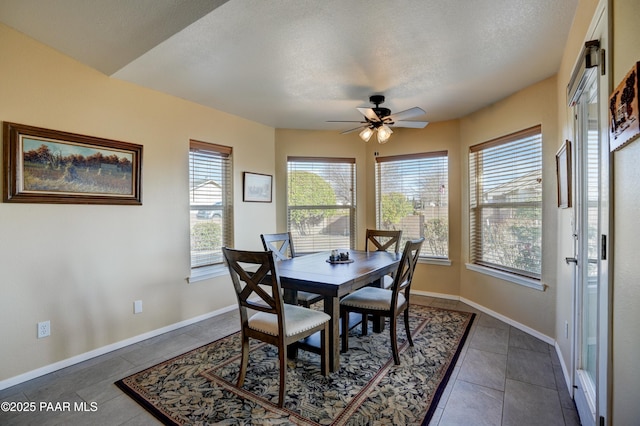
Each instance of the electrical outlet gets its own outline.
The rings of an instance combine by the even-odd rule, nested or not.
[[[50,326],[50,322],[48,319],[47,321],[39,322],[37,325],[37,336],[38,338],[42,338],[50,336],[50,330],[51,332]]]
[[[134,314],[142,313],[143,309],[142,308],[142,300],[137,300],[135,301],[134,302]]]

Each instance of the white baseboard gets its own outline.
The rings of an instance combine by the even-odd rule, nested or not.
[[[162,334],[236,309],[236,304],[214,311],[158,329],[81,354],[13,377],[0,382],[0,390],[13,386],[90,359]],[[570,378],[559,347],[554,339],[513,320],[465,298],[454,295],[421,291],[412,291],[412,294],[443,299],[461,301],[487,314],[521,330],[555,347],[557,353],[561,363],[563,373],[569,392],[573,396]]]
[[[561,349],[556,340],[551,337],[547,336],[509,318],[488,309],[464,298],[460,298],[461,301],[474,307],[479,310],[503,321],[547,343],[554,347],[562,369],[563,375],[569,394],[573,398],[573,391],[571,378],[563,358]]]
[[[560,362],[565,382],[570,395],[573,397],[573,391],[571,377],[563,358],[561,349],[556,340],[513,320],[476,303],[462,297],[452,295],[421,291],[412,291],[412,294],[450,300],[457,300],[467,304],[487,314],[519,329],[549,344],[554,346],[555,350]]]
[[[566,386],[570,396],[573,398],[574,396],[574,390],[572,384],[572,379],[568,369],[564,361],[560,347],[557,342],[554,345],[556,352],[560,362]]]
[[[456,300],[456,301],[460,300],[460,296],[446,294],[430,292],[415,290],[411,289],[411,294],[437,298],[451,300]]]
[[[145,340],[204,320],[233,310],[237,309],[237,305],[233,305],[176,323],[145,333],[105,346],[63,360],[4,380],[0,381],[0,390],[2,390],[33,379],[90,359]]]
[[[467,299],[461,297],[459,300],[473,307],[518,329],[551,345],[555,345],[555,339],[537,331],[527,326],[498,313]]]

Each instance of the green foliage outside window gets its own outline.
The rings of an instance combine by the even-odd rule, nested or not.
[[[290,207],[303,206],[332,206],[336,205],[336,195],[330,184],[324,179],[317,174],[305,171],[293,171],[288,174],[289,180],[289,194],[288,203]],[[301,235],[306,235],[310,228],[322,222],[329,212],[329,210],[309,208],[299,210],[292,207],[289,213],[290,215],[289,220],[290,224],[294,226]]]
[[[521,209],[517,210],[515,223],[509,227],[509,231],[514,237],[515,241],[518,241],[517,248],[513,254],[513,267],[527,271],[539,274],[541,270],[541,228],[535,225],[541,215],[540,208],[534,209]]]
[[[220,250],[222,245],[222,228],[220,224],[212,221],[202,221],[194,224],[191,233],[192,250],[195,251],[216,250]]]
[[[448,222],[441,218],[427,220],[424,224],[424,231],[425,243],[427,250],[423,247],[423,251],[428,253],[433,256],[439,256],[446,257],[448,253]]]
[[[504,215],[511,218],[500,221],[496,220],[483,222],[483,252],[486,260],[510,268],[522,270],[534,274],[540,274],[541,268],[541,228],[536,225],[540,216],[540,208],[513,209],[513,216]]]
[[[413,213],[413,205],[404,194],[398,192],[395,192],[382,195],[381,209],[382,223],[385,229],[396,229],[394,225],[399,224],[403,218]]]

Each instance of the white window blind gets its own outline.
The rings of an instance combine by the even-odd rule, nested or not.
[[[222,263],[222,257],[221,246],[232,246],[232,219],[233,215],[232,204],[232,163],[231,159],[232,149],[229,147],[190,140],[189,168],[191,267],[195,268],[213,265]]]
[[[306,253],[343,248],[354,248],[355,238],[355,158],[326,158],[288,157],[288,186],[287,191],[288,229],[291,233],[297,253]]]
[[[402,248],[407,240],[425,237],[425,241],[421,249],[420,257],[448,258],[448,151],[434,152],[376,158],[376,210],[377,228],[387,230],[402,230]]]
[[[528,129],[471,147],[469,155],[470,179],[470,238],[471,262],[483,266],[539,280],[541,275],[542,196],[542,138],[540,125]]]

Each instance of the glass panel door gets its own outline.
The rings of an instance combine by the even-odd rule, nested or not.
[[[599,271],[598,250],[600,198],[599,185],[599,161],[600,157],[599,142],[599,118],[597,73],[592,73],[577,106],[577,134],[578,138],[576,159],[578,202],[576,210],[578,243],[577,251],[578,265],[578,284],[577,293],[578,322],[576,372],[576,378],[578,382],[578,391],[583,393],[589,408],[590,417],[595,416],[598,345],[598,287]]]

